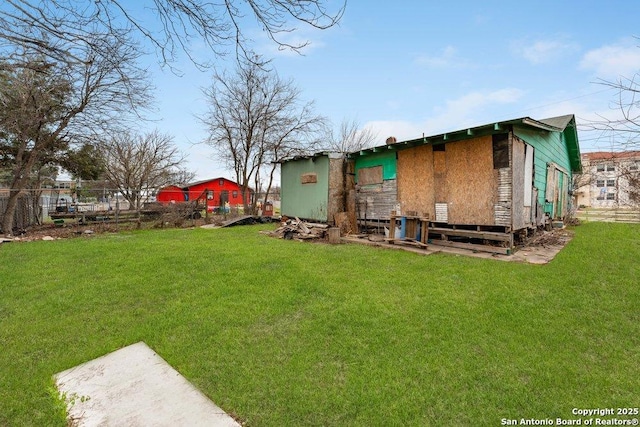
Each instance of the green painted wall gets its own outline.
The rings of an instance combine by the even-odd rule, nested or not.
[[[357,182],[359,169],[377,166],[382,166],[383,170],[383,180],[387,180],[396,179],[397,173],[397,167],[396,150],[387,150],[384,152],[367,154],[356,157],[355,164],[356,184]]]
[[[283,163],[281,167],[281,215],[325,222],[328,220],[327,211],[329,188],[329,159],[327,155],[311,158],[294,160]],[[317,173],[317,183],[302,184],[300,176],[307,173]]]
[[[567,178],[570,183],[572,170],[570,162],[568,150],[562,133],[558,132],[547,132],[524,127],[514,126],[514,134],[527,143],[534,147],[534,184],[538,191],[538,201],[540,205],[544,206],[544,212],[554,215],[554,205],[545,202],[547,171],[547,164],[553,162],[569,174]],[[564,201],[568,195],[561,194],[559,200]],[[559,178],[560,189],[563,183],[562,178]]]

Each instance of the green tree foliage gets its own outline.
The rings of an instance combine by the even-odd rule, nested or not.
[[[9,63],[4,63],[0,72],[0,164],[6,173],[10,191],[6,210],[3,216],[2,227],[3,233],[10,233],[13,222],[13,214],[20,192],[29,186],[30,181],[41,182],[41,172],[54,161],[56,154],[68,147],[68,140],[57,125],[64,120],[66,109],[73,87],[71,83],[55,70],[55,66],[39,58],[31,58],[22,66],[16,67]]]
[[[69,148],[80,147],[88,141],[100,140],[109,132],[126,127],[128,117],[135,116],[150,103],[149,88],[144,71],[136,66],[138,56],[123,35],[112,39],[96,40],[97,45],[109,44],[111,48],[109,57],[101,56],[98,51],[89,50],[85,52],[85,60],[71,63],[64,61],[57,62],[38,53],[18,49],[9,57],[0,60],[0,166],[9,171],[8,177],[10,192],[6,208],[2,215],[1,231],[5,234],[12,234],[13,216],[19,195],[28,188],[34,173],[47,165],[61,165],[65,153],[70,154],[69,161],[77,157]],[[85,148],[76,154],[90,154]]]
[[[103,176],[105,169],[104,158],[100,149],[93,144],[88,143],[81,145],[78,149],[71,148],[64,153],[60,160],[60,164],[63,168],[71,173],[74,178],[94,181],[99,179]]]

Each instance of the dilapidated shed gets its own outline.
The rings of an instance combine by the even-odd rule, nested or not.
[[[348,191],[344,188],[349,178],[345,154],[323,152],[307,156],[301,156],[286,160],[281,162],[281,215],[332,224],[335,224],[335,215],[346,210]]]
[[[357,216],[360,223],[373,220],[391,220],[394,216],[411,215],[429,219],[429,237],[447,241],[454,246],[458,239],[476,242],[493,241],[508,249],[513,247],[513,236],[564,218],[568,211],[570,200],[569,194],[572,174],[581,170],[580,155],[575,119],[572,114],[543,120],[536,120],[526,117],[375,147],[350,154],[349,159],[354,162]]]

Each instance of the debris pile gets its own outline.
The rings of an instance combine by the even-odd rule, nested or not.
[[[287,240],[300,240],[321,239],[325,237],[329,226],[325,224],[307,222],[303,221],[296,217],[295,219],[291,219],[283,218],[283,220],[280,227],[274,231],[268,232],[269,235]]]
[[[542,248],[557,246],[563,246],[570,241],[573,235],[571,232],[564,229],[553,229],[550,231],[538,231],[525,242],[525,247],[544,247]]]

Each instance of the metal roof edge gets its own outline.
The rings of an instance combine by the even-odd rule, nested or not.
[[[338,159],[347,156],[347,153],[343,153],[330,151],[323,151],[310,154],[300,155],[281,159],[273,163],[279,163],[281,164],[286,162],[300,160],[318,158],[316,157],[326,156],[331,159]]]
[[[353,152],[347,154],[347,157],[352,158],[368,154],[380,152],[386,149],[393,150],[400,150],[411,147],[430,143],[435,144],[444,143],[452,139],[468,139],[484,132],[490,131],[493,133],[503,130],[507,130],[511,125],[523,125],[547,131],[556,132],[562,132],[573,123],[575,129],[575,116],[571,114],[540,120],[536,120],[529,117],[523,117],[507,120],[493,122],[483,125],[465,128],[439,134],[401,141],[393,144],[386,145],[381,145]],[[563,127],[558,127],[555,122],[561,121],[559,119],[567,119]],[[576,151],[579,153],[579,146]],[[577,144],[577,135],[575,139]]]

